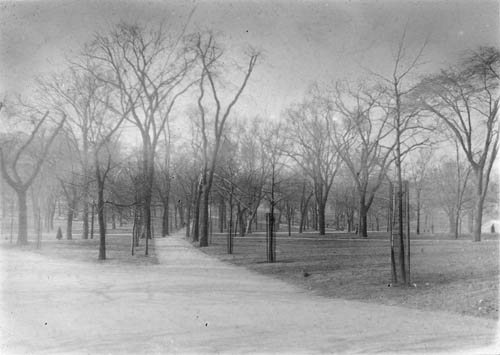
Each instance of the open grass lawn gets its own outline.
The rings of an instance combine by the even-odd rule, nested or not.
[[[399,287],[391,285],[389,243],[380,236],[366,240],[355,239],[349,235],[328,235],[321,237],[314,234],[295,234],[290,237],[278,236],[277,247],[277,262],[273,264],[266,263],[265,235],[256,234],[234,239],[234,255],[226,255],[226,236],[222,234],[213,234],[211,246],[202,250],[223,260],[304,287],[324,296],[408,307],[425,310],[444,311],[481,317],[498,319],[499,247],[497,238],[490,238],[479,243],[463,240],[425,239],[421,237],[411,242],[411,281],[414,287]]]
[[[70,240],[63,239],[59,240],[54,239],[55,233],[43,237],[41,249],[36,249],[36,244],[31,235],[29,244],[20,248],[24,250],[37,253],[50,257],[67,259],[86,262],[97,262],[99,253],[99,237],[94,235],[94,239],[81,239],[79,235]],[[136,247],[134,256],[131,255],[131,234],[130,230],[122,229],[109,230],[106,239],[106,264],[134,264],[141,265],[154,264],[158,263],[154,251],[154,242],[149,243],[148,257],[144,256],[145,252],[145,240],[141,238],[139,247]],[[15,243],[11,244],[5,241],[1,245],[2,248],[19,248]]]

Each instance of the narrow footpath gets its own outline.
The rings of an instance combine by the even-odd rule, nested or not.
[[[205,254],[180,236],[155,239],[155,248],[159,261],[158,265],[136,266],[113,264],[92,264],[66,260],[49,262],[38,254],[22,259],[16,251],[2,252],[0,263],[2,270],[2,301],[0,354],[9,354],[276,354],[422,354],[496,354],[494,343],[497,333],[497,325],[495,321],[470,317],[319,297],[289,284],[220,261]]]

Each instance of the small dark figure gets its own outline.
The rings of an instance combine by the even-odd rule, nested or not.
[[[491,226],[491,233],[495,233],[495,226],[493,223]]]
[[[57,234],[56,236],[57,240],[61,240],[63,237],[62,232],[60,227],[58,227]]]
[[[309,278],[310,274],[308,272],[304,271],[303,272],[303,276],[307,278],[308,276]]]

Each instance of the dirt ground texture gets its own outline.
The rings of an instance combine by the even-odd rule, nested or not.
[[[0,354],[209,354],[216,353],[235,354],[239,353],[252,354],[272,353],[295,354],[337,353],[346,354],[411,354],[430,353],[495,354],[497,344],[497,324],[494,320],[439,312],[430,312],[319,296],[308,290],[219,260],[206,254],[179,236],[155,239],[154,253],[147,260],[141,256],[122,260],[128,252],[128,237],[117,236],[108,238],[109,261],[97,262],[97,241],[81,241],[47,242],[40,251],[1,247],[2,314]],[[83,250],[82,255],[75,257],[76,250]]]
[[[277,243],[277,262],[273,264],[266,263],[266,249],[264,236],[248,236],[235,239],[233,256],[226,253],[226,235],[213,235],[211,246],[202,250],[221,259],[294,284],[324,296],[408,307],[424,310],[444,311],[498,320],[499,250],[498,240],[484,240],[480,243],[475,243],[468,240],[418,239],[411,242],[411,278],[412,288],[390,285],[391,278],[388,242],[380,236],[374,239],[350,239],[353,235],[328,235],[321,237],[308,234],[290,236],[279,236]]]

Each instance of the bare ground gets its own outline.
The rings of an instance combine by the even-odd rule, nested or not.
[[[496,321],[441,312],[431,312],[323,297],[302,288],[220,261],[203,253],[179,237],[155,238],[155,255],[150,261],[140,257],[127,257],[128,239],[118,236],[108,242],[119,251],[109,262],[96,262],[95,241],[72,241],[82,245],[75,249],[71,241],[49,247],[47,242],[41,252],[11,248],[1,248],[2,292],[0,354],[129,354],[294,353],[311,354],[320,353],[367,354],[434,353],[495,354]],[[76,257],[79,248],[86,257]]]
[[[286,281],[327,297],[349,299],[388,305],[395,305],[424,310],[444,311],[498,320],[499,246],[497,239],[484,240],[480,243],[475,243],[468,240],[425,239],[419,238],[411,242],[411,279],[412,287],[399,287],[391,284],[388,242],[378,235],[373,239],[352,239],[354,235],[340,234],[332,234],[321,237],[312,234],[296,235],[289,237],[279,237],[277,244],[277,262],[273,264],[266,263],[266,249],[264,235],[252,235],[235,239],[233,256],[226,253],[226,236],[217,234],[212,237],[212,245],[202,250],[223,260]]]

